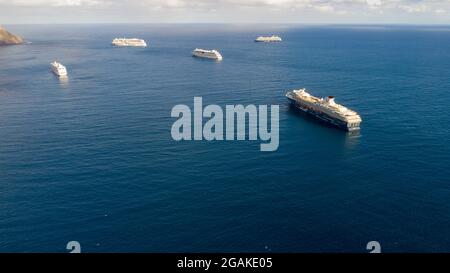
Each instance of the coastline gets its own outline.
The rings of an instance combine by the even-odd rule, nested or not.
[[[13,34],[4,28],[5,27],[0,26],[0,45],[16,45],[21,44],[24,42],[22,38],[21,37],[14,34]]]

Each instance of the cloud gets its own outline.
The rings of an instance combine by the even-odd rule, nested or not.
[[[87,6],[96,5],[106,4],[111,1],[95,0],[0,0],[0,4],[7,4],[11,6],[26,7],[42,7],[46,6],[50,7],[73,6],[80,6],[89,5]]]
[[[56,19],[65,17],[60,11],[69,9],[74,17],[78,13],[96,20],[102,18],[113,18],[107,20],[115,20],[115,18],[128,18],[131,22],[135,18],[161,18],[165,20],[175,20],[182,21],[186,18],[193,22],[200,17],[207,18],[204,20],[233,20],[242,21],[251,20],[267,22],[283,20],[311,20],[318,21],[322,19],[328,22],[334,18],[344,18],[348,21],[356,20],[363,21],[369,18],[374,21],[381,21],[388,17],[391,21],[400,17],[404,20],[416,20],[416,15],[428,15],[432,21],[437,17],[442,18],[450,9],[450,0],[0,0],[0,6],[9,7],[7,12],[20,14],[25,9],[36,11],[34,17],[39,17],[39,12],[45,12],[46,17],[54,15]],[[450,23],[450,17],[446,20]]]
[[[413,4],[411,5],[400,5],[399,8],[409,13],[423,13],[429,11],[429,9],[427,5],[423,4]]]
[[[319,5],[314,7],[315,9],[321,12],[334,12],[335,10],[335,8],[333,6],[329,5]]]
[[[378,7],[382,5],[382,1],[380,0],[366,0],[367,5],[369,5],[369,7]]]

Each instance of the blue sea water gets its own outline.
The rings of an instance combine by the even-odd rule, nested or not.
[[[450,251],[450,34],[450,27],[393,26],[189,25],[11,25],[8,29],[25,37],[29,44],[0,48],[0,252],[66,252],[67,241],[80,241],[83,252],[366,252],[367,241],[379,240],[383,252]],[[280,146],[276,152],[260,152],[259,142],[239,141],[173,141],[169,131],[175,119],[169,116],[175,104],[193,105],[193,96],[202,96],[204,104],[280,104]],[[325,126],[303,116],[289,106],[284,93],[298,87],[306,87],[316,96],[335,95],[337,101],[359,112],[363,120],[361,133],[350,134]],[[148,40],[148,48],[114,48],[109,43],[117,36],[135,36]],[[191,58],[194,47],[219,48],[225,60],[218,62]],[[70,74],[68,81],[60,81],[49,72],[49,63],[56,59],[66,65]],[[275,44],[253,43],[255,36],[273,33],[281,35],[285,41]]]

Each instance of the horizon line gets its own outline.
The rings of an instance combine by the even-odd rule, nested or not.
[[[49,23],[37,23],[26,22],[22,23],[0,23],[0,26],[5,25],[11,25],[9,26],[18,25],[195,25],[193,24],[202,25],[292,25],[303,26],[301,25],[310,26],[435,26],[450,27],[450,23],[388,23],[390,22],[382,23],[325,23],[307,22],[303,23],[295,22],[279,22],[275,23],[257,22],[89,22]]]

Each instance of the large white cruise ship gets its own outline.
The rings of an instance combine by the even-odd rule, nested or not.
[[[116,38],[112,40],[112,45],[119,46],[123,46],[140,47],[145,47],[147,46],[146,42],[142,39],[134,38]]]
[[[270,36],[260,36],[255,39],[255,42],[280,42],[282,41],[281,37],[274,35]]]
[[[196,48],[193,52],[193,56],[198,57],[213,59],[219,60],[219,61],[223,59],[222,55],[216,50],[208,50],[200,49]]]
[[[51,65],[51,69],[54,74],[60,77],[66,77],[67,75],[67,70],[65,66],[55,61],[50,64]]]
[[[319,119],[337,127],[349,131],[354,131],[360,129],[361,118],[358,113],[334,102],[334,97],[330,96],[323,98],[318,98],[311,95],[304,89],[289,91],[286,96],[295,107]]]

